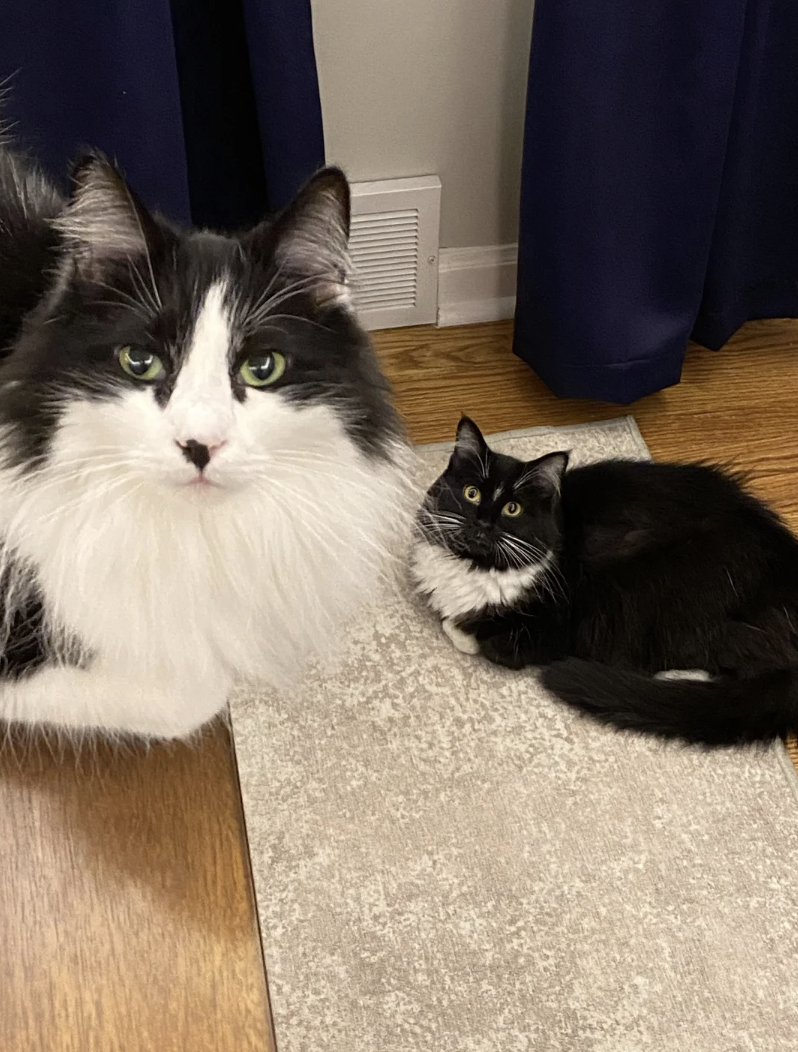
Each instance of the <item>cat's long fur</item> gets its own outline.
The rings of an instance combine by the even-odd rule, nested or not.
[[[745,491],[739,480],[712,466],[609,461],[566,471],[567,454],[551,454],[528,464],[490,451],[476,425],[464,419],[448,469],[429,491],[421,511],[413,564],[415,579],[457,648],[514,668],[543,664],[542,683],[571,706],[613,726],[713,746],[768,741],[798,729],[798,542],[772,511]],[[514,519],[501,513],[510,501],[524,508]],[[463,497],[468,486],[480,491],[478,504]],[[502,594],[501,581],[513,583]]]
[[[276,686],[291,682],[306,662],[335,647],[348,617],[374,591],[404,520],[408,449],[369,343],[352,310],[347,282],[348,186],[338,170],[321,171],[281,216],[239,237],[180,230],[146,210],[109,161],[91,154],[75,167],[73,195],[65,201],[33,161],[0,148],[0,632],[0,720],[172,738],[188,735],[221,710],[236,677],[254,678]],[[277,350],[288,366],[268,390],[245,386],[241,363]],[[120,352],[127,345],[157,354],[164,367],[159,380],[147,384],[122,372]]]

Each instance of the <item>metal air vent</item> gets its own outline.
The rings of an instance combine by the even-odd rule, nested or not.
[[[437,320],[437,271],[441,184],[436,176],[352,184],[352,209],[350,249],[354,270],[354,301],[360,317],[367,328],[374,329],[433,323]]]

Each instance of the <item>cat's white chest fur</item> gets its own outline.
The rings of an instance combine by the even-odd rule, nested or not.
[[[291,683],[309,658],[338,643],[341,624],[373,590],[399,517],[399,474],[395,466],[362,457],[326,408],[320,411],[329,459],[318,464],[308,453],[299,488],[293,461],[284,470],[294,483],[290,490],[277,465],[268,484],[206,501],[148,486],[88,472],[66,479],[56,470],[20,483],[11,471],[0,472],[0,533],[16,557],[32,568],[53,629],[78,639],[86,656],[86,668],[60,667],[57,662],[25,679],[0,684],[0,718],[171,737],[185,737],[223,708],[234,678],[255,679],[277,687]]]
[[[411,573],[418,588],[426,597],[430,606],[442,619],[455,621],[481,612],[492,607],[513,606],[537,582],[541,581],[550,567],[553,558],[550,552],[536,565],[518,569],[482,569],[440,547],[419,537],[414,544],[411,562]]]

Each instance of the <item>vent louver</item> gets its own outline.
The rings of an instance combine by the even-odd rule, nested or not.
[[[437,268],[440,196],[440,181],[435,177],[353,184],[350,248],[354,272],[353,280],[355,305],[364,324],[371,329],[436,322],[437,312]]]

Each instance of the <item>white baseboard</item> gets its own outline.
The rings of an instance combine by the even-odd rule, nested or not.
[[[439,254],[438,291],[438,326],[447,326],[499,320],[513,317],[515,307],[517,256],[517,244],[468,248],[442,249]]]

